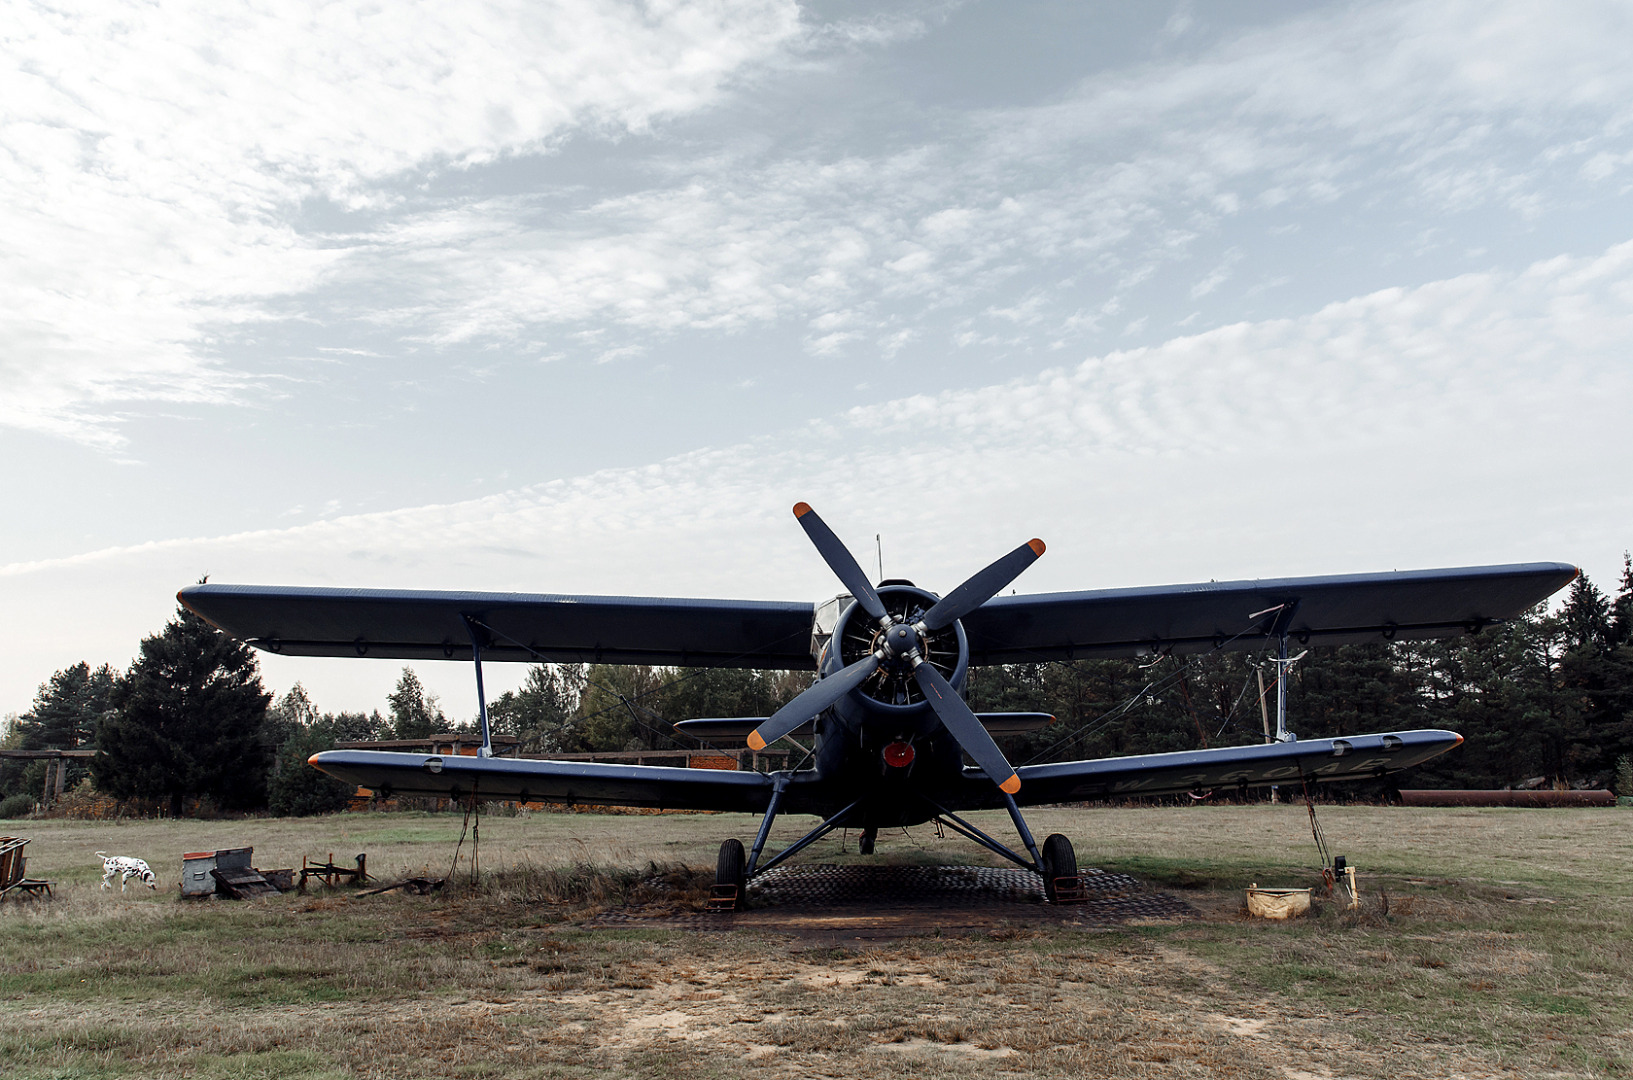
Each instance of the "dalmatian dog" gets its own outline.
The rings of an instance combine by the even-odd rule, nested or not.
[[[145,884],[151,889],[157,890],[155,875],[143,859],[124,856],[110,856],[100,850],[95,854],[103,859],[103,875],[101,886],[104,890],[110,888],[113,877],[120,876],[121,893],[125,893],[127,881],[133,877]]]

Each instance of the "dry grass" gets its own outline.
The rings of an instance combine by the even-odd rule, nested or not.
[[[184,849],[255,844],[258,865],[300,865],[300,856],[368,852],[376,873],[446,873],[462,823],[456,816],[356,815],[306,821],[35,823],[30,870],[66,883],[57,902],[0,909],[0,1072],[10,1077],[745,1076],[975,1077],[996,1075],[1158,1077],[1624,1076],[1633,1070],[1633,816],[1624,811],[1323,809],[1333,847],[1360,866],[1368,908],[1279,926],[1239,916],[1242,883],[1307,884],[1314,861],[1303,809],[1295,807],[1037,811],[1034,828],[1071,834],[1085,862],[1165,881],[1208,914],[1203,920],[1102,931],[1003,929],[968,938],[812,942],[771,934],[584,930],[582,916],[621,903],[680,910],[698,903],[720,838],[749,833],[750,819],[729,815],[638,817],[554,815],[482,820],[483,880],[470,888],[467,865],[442,895],[292,896],[251,903],[183,903],[169,894],[100,893],[94,849],[141,855],[173,881]],[[915,829],[911,839],[881,837],[882,856],[914,861],[976,861],[972,848]],[[815,861],[853,859],[833,842]]]

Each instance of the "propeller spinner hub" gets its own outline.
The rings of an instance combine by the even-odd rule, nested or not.
[[[918,650],[921,644],[919,635],[910,626],[899,623],[884,633],[884,644],[893,657],[901,657]]]

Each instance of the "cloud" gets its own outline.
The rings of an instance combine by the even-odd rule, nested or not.
[[[84,11],[20,8],[0,74],[1,285],[13,300],[0,315],[0,423],[116,449],[123,412],[143,400],[226,404],[265,389],[262,341],[280,326],[369,327],[375,335],[445,349],[472,345],[556,356],[572,333],[594,328],[602,339],[569,357],[631,355],[682,335],[722,335],[851,310],[853,326],[805,338],[806,352],[956,340],[997,350],[1064,347],[1111,328],[1081,315],[1192,259],[1234,218],[1272,206],[1284,221],[1344,199],[1437,215],[1485,206],[1526,217],[1613,181],[1628,160],[1633,74],[1620,53],[1630,15],[1619,3],[1393,3],[1318,13],[1191,47],[1194,54],[1101,73],[1046,104],[939,116],[932,128],[888,145],[844,129],[789,141],[782,111],[741,133],[741,110],[712,120],[711,106],[737,101],[739,87],[920,36],[948,16],[948,4],[849,21],[802,23],[791,3],[753,0],[645,7],[564,0],[548,3],[297,5],[272,13],[169,1]],[[539,182],[520,195],[508,170],[583,146],[585,136],[602,136],[631,162],[611,185]],[[1223,264],[1176,287],[1215,297]],[[1147,312],[1130,313],[1145,334],[1158,326]]]
[[[0,701],[20,708],[44,673],[86,657],[118,659],[166,616],[174,589],[208,570],[217,581],[397,587],[490,588],[593,593],[818,598],[836,588],[787,518],[791,503],[808,499],[859,549],[869,533],[883,532],[887,570],[943,590],[1032,534],[1047,538],[1051,555],[1027,574],[1026,591],[1246,576],[1547,559],[1574,559],[1609,577],[1633,527],[1633,496],[1604,482],[1633,451],[1623,412],[1633,390],[1624,344],[1633,336],[1633,242],[1589,258],[1556,257],[1517,272],[1468,275],[1351,298],[1299,317],[1238,324],[975,389],[907,397],[833,416],[784,438],[710,446],[638,467],[610,469],[476,499],[223,536],[172,540],[0,567],[10,603],[32,615],[0,645]],[[346,662],[266,660],[273,679],[330,688],[332,707],[358,707]]]
[[[975,305],[986,322],[1013,323],[1024,309],[1039,345],[1071,339],[1093,326],[1076,317],[1087,280],[1102,299],[1134,291],[1165,269],[1190,261],[1233,218],[1274,207],[1283,224],[1347,199],[1352,212],[1393,221],[1489,208],[1527,219],[1616,173],[1626,149],[1633,74],[1620,55],[1629,16],[1621,6],[1585,0],[1562,9],[1523,4],[1385,4],[1314,14],[1221,41],[1202,54],[1094,75],[1058,102],[940,117],[931,138],[880,147],[857,137],[767,144],[728,139],[723,153],[654,158],[651,182],[616,197],[561,189],[411,212],[372,235],[377,247],[350,262],[347,274],[383,277],[407,300],[396,312],[410,331],[439,344],[510,341],[547,330],[591,324],[641,342],[734,331],[867,306],[873,339]],[[1207,297],[1242,269],[1239,248],[1179,288]],[[967,341],[1015,344],[1011,330],[965,324],[944,332]],[[805,348],[820,354],[836,345],[831,335],[814,335]]]
[[[0,317],[1,423],[111,447],[121,441],[110,404],[143,400],[217,402],[239,399],[248,378],[217,354],[222,331],[271,318],[264,301],[319,288],[358,240],[316,235],[301,227],[304,214],[326,207],[344,215],[389,214],[403,197],[393,184],[409,170],[456,171],[519,154],[544,152],[575,131],[630,133],[709,104],[742,69],[774,52],[799,32],[793,4],[771,0],[713,0],[684,4],[607,4],[578,0],[441,5],[393,0],[376,4],[297,3],[262,9],[167,0],[77,9],[22,5],[10,7],[0,94],[7,106],[0,124],[0,284],[10,299]]]

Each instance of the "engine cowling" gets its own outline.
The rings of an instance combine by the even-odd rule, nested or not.
[[[887,661],[855,691],[872,706],[887,711],[917,712],[927,707],[924,694],[907,661]],[[825,668],[839,670],[878,650],[883,629],[858,603],[851,603],[841,616],[831,642],[837,642],[837,658],[830,652]],[[966,635],[957,620],[940,630],[922,635],[919,653],[955,687],[961,689],[967,674],[969,656]],[[910,626],[940,598],[911,584],[884,584],[876,590],[888,613]]]

